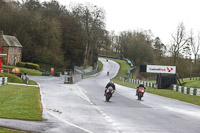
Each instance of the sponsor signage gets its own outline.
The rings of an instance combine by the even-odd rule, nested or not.
[[[176,66],[165,66],[151,65],[147,65],[146,70],[146,72],[151,73],[161,73],[172,74],[176,74]]]
[[[54,72],[54,68],[51,68],[51,74],[55,73]]]

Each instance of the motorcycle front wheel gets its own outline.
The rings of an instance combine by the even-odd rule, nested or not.
[[[110,96],[111,98],[110,94],[107,94],[106,97],[106,101],[109,102]]]
[[[138,96],[138,100],[141,100],[141,96]]]

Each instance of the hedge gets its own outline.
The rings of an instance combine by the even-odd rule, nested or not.
[[[37,64],[26,62],[18,62],[17,65],[19,67],[23,67],[33,69],[39,70],[40,66]]]
[[[19,67],[25,67],[25,64],[27,63],[23,62],[18,62],[17,65]]]

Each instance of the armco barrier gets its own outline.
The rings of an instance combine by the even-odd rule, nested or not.
[[[176,85],[173,84],[173,90],[181,93],[192,95],[200,96],[200,88],[191,88],[182,86]]]
[[[92,75],[96,73],[98,68],[98,63],[96,67],[96,68],[89,72],[81,74],[84,76],[88,76]]]
[[[153,87],[151,88],[156,88],[157,85],[154,83],[144,81],[136,79],[132,79],[123,77],[120,77],[120,80],[124,82],[129,82],[135,84],[139,84],[141,82],[145,83],[144,84],[144,86]]]
[[[7,84],[7,82],[8,78],[6,77],[0,77],[0,86]]]

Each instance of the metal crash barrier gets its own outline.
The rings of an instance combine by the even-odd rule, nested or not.
[[[64,81],[65,84],[73,84],[74,79],[73,78],[73,72],[70,70],[66,72],[64,72],[65,76]]]

